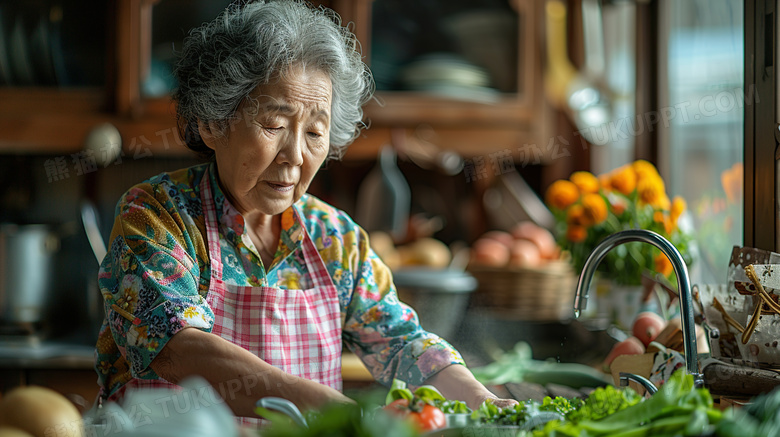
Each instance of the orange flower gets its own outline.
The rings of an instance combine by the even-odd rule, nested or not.
[[[659,253],[654,259],[655,270],[659,273],[666,277],[668,277],[673,272],[673,268],[672,264],[664,253]]]
[[[601,189],[606,191],[610,191],[612,190],[611,181],[611,175],[609,174],[602,174],[597,177],[597,178],[601,187]]]
[[[671,209],[671,219],[672,222],[675,227],[679,218],[687,208],[687,205],[684,199],[680,196],[675,196],[672,202]]]
[[[561,210],[565,209],[577,201],[579,197],[579,190],[573,182],[566,180],[557,180],[548,189],[546,193],[546,201],[548,205]]]
[[[602,223],[607,219],[608,211],[607,205],[603,197],[598,194],[586,194],[582,200],[582,205],[584,214],[587,219],[588,224],[595,225]]]
[[[581,243],[586,239],[587,235],[587,231],[585,227],[576,225],[570,224],[567,229],[566,235],[566,239],[574,243]]]
[[[581,193],[597,193],[599,190],[599,181],[592,173],[585,171],[579,171],[573,173],[570,177],[570,181],[574,183],[578,188]]]
[[[636,174],[630,166],[626,165],[619,168],[613,172],[610,181],[611,187],[621,193],[627,196],[631,194],[636,187],[637,180],[636,179]]]
[[[664,203],[664,198],[668,199],[665,193],[665,188],[663,180],[659,177],[652,178],[646,178],[639,181],[637,185],[637,189],[639,194],[639,198],[640,204],[647,204],[656,207],[662,207]]]
[[[721,176],[721,181],[729,203],[732,204],[736,204],[741,201],[743,189],[743,163],[736,163],[729,169],[723,172]]]
[[[645,178],[661,178],[655,166],[651,163],[645,160],[637,160],[631,164],[632,168],[637,176],[637,181]]]
[[[653,221],[657,223],[664,223],[665,216],[663,212],[661,211],[655,211],[653,215]]]
[[[591,224],[585,211],[585,208],[580,204],[575,204],[570,207],[567,211],[566,221],[570,228],[572,225],[579,226],[588,226]]]
[[[671,234],[673,230],[673,224],[669,216],[662,211],[655,211],[653,215],[653,221],[657,223],[662,224],[666,233],[667,234]]]

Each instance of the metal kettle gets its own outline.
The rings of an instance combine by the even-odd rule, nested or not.
[[[60,236],[55,226],[44,224],[27,224],[1,223],[0,228],[0,324],[30,329],[32,325],[42,321],[47,303],[51,300],[49,295],[53,281],[52,275],[54,255],[60,250]]]

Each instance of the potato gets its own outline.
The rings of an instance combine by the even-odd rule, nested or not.
[[[501,243],[493,239],[485,238],[478,238],[471,247],[470,264],[475,266],[496,267],[503,267],[508,264],[510,256],[510,251],[508,247]]]
[[[395,245],[392,238],[388,233],[381,231],[374,231],[369,234],[369,243],[371,248],[380,256],[382,254],[395,249]]]
[[[371,247],[377,255],[391,270],[395,270],[401,266],[401,256],[395,246],[391,236],[388,233],[380,231],[376,231],[369,234],[369,242]]]
[[[48,388],[36,386],[27,386],[13,389],[4,396],[0,402],[0,426],[15,428],[27,432],[36,437],[48,437],[52,435],[67,437],[79,437],[83,435],[82,419],[77,409],[67,398]]]
[[[433,238],[423,238],[405,246],[397,248],[401,254],[402,264],[407,265],[424,266],[436,268],[444,268],[448,266],[452,259],[452,255],[448,247],[442,242]]]

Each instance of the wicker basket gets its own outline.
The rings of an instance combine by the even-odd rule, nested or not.
[[[479,285],[473,301],[474,305],[488,309],[497,316],[532,321],[558,321],[571,319],[573,315],[573,302],[577,278],[570,264],[565,261],[554,261],[537,268],[511,268],[469,267],[469,271],[477,280]]]

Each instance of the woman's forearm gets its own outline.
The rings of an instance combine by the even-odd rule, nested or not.
[[[463,365],[454,364],[445,368],[426,380],[425,384],[432,385],[438,389],[445,398],[453,400],[460,400],[464,402],[472,409],[476,409],[487,399],[494,399],[494,403],[501,407],[509,406],[518,403],[513,400],[498,399],[496,395],[491,392],[482,384],[476,380],[471,372]]]
[[[338,401],[349,402],[349,399],[334,389],[309,380],[288,374],[264,361],[250,352],[215,335],[192,328],[186,328],[173,336],[152,362],[150,366],[159,376],[173,383],[178,383],[187,377],[197,375],[209,382],[224,399],[235,415],[253,417],[255,401],[263,397],[272,396],[288,399],[302,409],[317,407],[329,401]]]

